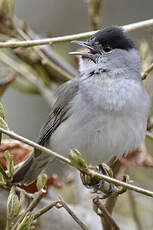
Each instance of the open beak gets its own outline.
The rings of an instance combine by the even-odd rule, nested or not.
[[[80,41],[76,40],[77,41],[72,41],[72,43],[74,43],[89,49],[89,52],[80,52],[82,51],[78,52],[80,51],[73,52],[69,52],[69,54],[74,55],[82,55],[80,56],[85,57],[93,60],[94,62],[94,56],[97,52],[98,53],[89,43],[84,41]]]

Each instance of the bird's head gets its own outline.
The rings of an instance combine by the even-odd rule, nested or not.
[[[103,72],[109,72],[116,71],[116,73],[125,70],[125,72],[129,70],[134,71],[140,73],[141,68],[141,63],[139,55],[135,47],[134,43],[127,35],[122,28],[115,26],[111,26],[97,32],[87,41],[73,41],[73,43],[80,45],[87,49],[87,51],[73,52],[69,54],[77,55],[81,55],[80,62],[80,70],[81,74],[87,75],[96,71],[100,70]]]

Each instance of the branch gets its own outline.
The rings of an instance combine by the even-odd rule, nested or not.
[[[69,207],[61,198],[60,196],[59,198],[59,202],[57,202],[61,204],[60,209],[61,207],[65,208],[65,209],[71,216],[75,221],[77,223],[78,223],[79,226],[84,230],[88,230],[88,229],[84,224],[74,213]]]
[[[54,207],[57,206],[58,202],[59,204],[59,201],[55,201],[53,202],[49,205],[37,211],[34,215],[34,221],[36,219],[45,213],[50,210]]]
[[[68,42],[74,40],[82,39],[86,39],[94,34],[97,31],[89,31],[91,32],[87,32],[76,34],[70,35],[57,37],[51,38],[42,39],[25,41],[19,41],[15,42],[11,41],[5,42],[0,42],[0,48],[11,48],[24,47],[41,46],[39,45],[53,44],[63,42]],[[153,25],[153,19],[148,19],[150,20],[147,20],[130,24],[122,26],[122,27],[125,32],[129,32],[149,27]]]
[[[72,76],[60,67],[53,63],[38,47],[33,47],[33,48],[38,55],[41,59],[43,64],[48,66],[57,73],[64,77],[67,80],[71,80],[72,78]],[[28,35],[24,33],[25,32],[19,29],[17,29],[17,31],[23,38],[24,39],[27,41],[29,38],[29,36]]]
[[[49,58],[49,60],[51,60],[57,65],[67,72],[71,75],[73,76],[77,76],[78,75],[78,71],[68,62],[62,57],[57,54],[51,46],[47,45],[48,46],[42,46],[38,48],[43,52],[43,54]],[[27,33],[29,37],[33,40],[36,39],[40,39],[41,37],[37,35],[30,29],[28,29]],[[29,40],[28,38],[27,40]]]
[[[101,202],[100,202],[98,197],[97,196],[94,200],[93,198],[93,202],[96,206],[97,208],[97,213],[103,220],[104,218],[107,223],[107,225],[105,228],[103,225],[104,229],[104,230],[108,230],[111,229],[116,230],[120,230],[118,226],[111,216],[110,214]],[[98,211],[99,209],[100,211],[99,213]]]
[[[12,230],[16,230],[16,229],[20,223],[21,223],[24,218],[28,213],[33,211],[33,210],[37,205],[42,198],[44,194],[43,190],[40,190],[36,195],[34,199],[32,201],[27,208],[19,218],[16,223],[13,227]]]
[[[148,68],[142,75],[142,80],[145,80],[149,74],[153,69],[153,62]]]
[[[37,211],[33,216],[34,220],[36,219],[45,213],[50,210],[54,207],[58,208],[58,209],[63,207],[71,216],[76,222],[83,230],[87,230],[87,228],[84,224],[74,213],[69,207],[62,199],[60,196],[58,201],[56,201],[52,202],[52,203],[45,207]]]
[[[107,182],[115,184],[116,186],[120,186],[134,191],[145,195],[148,196],[153,197],[153,192],[131,184],[118,180],[96,172],[95,171],[88,168],[83,168],[79,169],[78,167],[78,170],[92,177],[92,178],[96,178],[100,180],[106,180]],[[11,131],[6,130],[2,128],[0,128],[0,132],[1,132],[13,138],[29,145],[57,159],[70,165],[74,167],[74,166],[69,159],[53,151],[34,142],[19,135]],[[153,141],[153,135],[147,132],[147,134]]]

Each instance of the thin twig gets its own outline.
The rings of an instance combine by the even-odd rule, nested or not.
[[[58,55],[50,45],[46,45],[48,46],[42,46],[38,49],[42,49],[41,50],[45,55],[46,56],[55,63],[67,72],[73,76],[77,76],[78,74],[78,73],[77,69],[73,67],[70,63],[65,60],[64,59],[64,58]],[[27,32],[31,39],[40,39],[40,37],[34,33],[31,29],[30,30],[29,27]]]
[[[149,74],[153,69],[153,62],[148,68],[142,75],[142,80],[145,80]]]
[[[13,227],[12,230],[15,230],[22,221],[26,215],[34,209],[42,198],[44,194],[44,193],[42,190],[38,192],[35,197],[32,201],[27,208],[19,218],[16,223]]]
[[[117,201],[118,196],[123,193],[126,192],[127,189],[126,189],[122,187],[123,188],[119,190],[114,192],[113,193],[106,201],[105,204],[104,203],[106,209],[111,216],[112,216],[113,211],[116,203]],[[115,174],[120,172],[120,162],[118,161],[116,161],[115,164],[110,165],[111,168]],[[102,218],[101,216],[101,220],[102,224],[104,230],[110,229],[109,224],[106,218]],[[128,183],[129,181],[129,177],[125,176],[124,181]]]
[[[59,202],[60,201],[56,201],[47,206],[41,209],[34,214],[34,221],[36,219],[51,209],[56,206]]]
[[[41,59],[43,64],[48,66],[57,73],[61,75],[59,76],[63,76],[66,80],[71,80],[72,78],[72,76],[68,73],[66,72],[61,68],[55,64],[41,51],[39,47],[33,47],[33,48],[37,54]],[[17,29],[17,32],[27,41],[29,38],[29,36],[22,31],[23,30]]]
[[[41,39],[25,41],[18,41],[16,42],[12,41],[4,42],[0,42],[0,48],[9,48],[26,47],[38,46],[42,45],[59,43],[64,42],[68,42],[73,40],[84,39],[85,39],[93,35],[96,31],[89,31],[91,32],[87,32],[76,34],[63,36],[51,38]],[[133,23],[126,25],[122,26],[122,27],[125,32],[129,32],[134,31],[140,29],[149,27],[153,25],[153,19],[149,19],[144,21]]]
[[[108,226],[107,224],[107,229],[105,226],[104,230],[108,230],[112,229],[114,230],[118,230],[120,229],[116,223],[113,219],[110,214],[104,206],[100,201],[98,197],[93,199],[93,203],[97,206],[98,210],[99,210],[101,211],[97,213],[100,217],[101,215],[102,220],[104,218],[107,222]]]
[[[83,230],[87,230],[88,229],[84,224],[74,213],[68,206],[61,198],[60,196],[58,201],[55,201],[51,203],[51,204],[41,209],[35,213],[33,217],[34,217],[34,221],[36,219],[45,213],[50,210],[54,207],[59,208],[63,207],[72,217],[79,225]],[[61,204],[60,205],[60,206],[57,205]]]
[[[77,223],[78,223],[79,226],[84,230],[88,230],[88,229],[84,224],[74,213],[64,201],[60,196],[59,198],[59,202],[62,206],[64,209],[65,207],[65,209],[71,216],[75,221]]]
[[[114,208],[117,201],[118,195],[120,194],[116,193],[113,193],[106,201],[105,206],[104,206],[107,211],[108,212],[111,217],[112,215],[112,213]],[[101,218],[102,226],[103,226],[103,230],[106,230],[111,229],[109,228],[110,224],[107,219],[108,218]]]
[[[126,183],[122,181],[116,180],[118,179],[112,178],[94,171],[88,168],[83,169],[82,167],[81,170],[84,174],[85,173],[93,178],[95,178],[94,177],[98,179],[105,180],[118,186],[124,187],[126,188],[134,191],[145,195],[148,196],[153,197],[153,192],[131,184]],[[69,159],[51,150],[36,143],[15,133],[11,131],[6,130],[2,128],[0,128],[0,132],[4,133],[12,138],[13,138],[29,145],[51,156],[74,167],[74,166]],[[149,133],[148,137],[153,139],[153,138],[152,134]]]

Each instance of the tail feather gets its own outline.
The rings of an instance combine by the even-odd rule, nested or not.
[[[49,160],[49,156],[46,154],[45,153],[37,154],[37,158],[34,152],[27,158],[23,164],[15,173],[13,177],[13,183],[17,183],[26,184],[26,185],[30,184],[37,178],[40,173],[45,167],[47,164]]]

